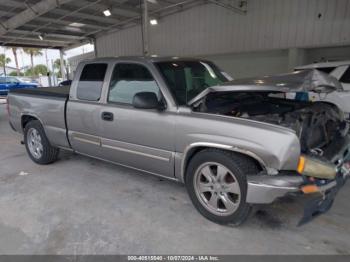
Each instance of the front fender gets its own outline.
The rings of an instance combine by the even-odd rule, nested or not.
[[[186,118],[182,118],[179,126],[176,145],[177,158],[181,164],[181,169],[178,165],[179,173],[183,175],[187,162],[193,151],[199,147],[203,148],[208,147],[238,152],[245,154],[256,160],[266,171],[279,170],[296,170],[300,154],[300,142],[294,131],[277,126],[249,120],[216,116],[207,114],[190,114],[197,117]]]

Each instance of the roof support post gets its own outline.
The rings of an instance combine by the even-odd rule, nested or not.
[[[143,3],[143,26],[142,31],[143,29],[143,35],[142,39],[143,43],[143,51],[144,55],[148,55],[149,53],[149,21],[148,4],[148,0],[144,0]]]
[[[64,57],[64,53],[63,49],[60,49],[60,66],[61,76],[63,80],[64,80],[68,79],[66,77],[66,73],[65,69],[64,60],[63,55]]]
[[[288,49],[288,71],[293,71],[296,66],[299,66],[304,64],[305,60],[305,50],[300,48],[292,48]]]
[[[97,41],[95,37],[92,39],[92,40],[94,48],[94,55],[96,59],[98,57],[98,53],[96,41]]]

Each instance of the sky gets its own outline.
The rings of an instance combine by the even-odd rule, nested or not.
[[[47,65],[52,71],[52,67],[51,65],[53,61],[60,57],[60,55],[59,50],[51,49],[43,49],[42,51],[43,55],[38,57],[34,57],[34,63],[35,65],[40,64],[42,64]],[[93,51],[94,50],[93,45],[89,44],[72,49],[66,51],[64,57],[66,59],[70,57],[74,56]],[[20,51],[17,51],[19,67],[28,66],[30,66],[31,62],[30,61],[30,56],[24,53],[22,49],[18,50]],[[11,49],[4,49],[4,48],[0,46],[0,54],[4,54],[11,59],[11,64],[10,62],[7,66],[15,67],[15,60]]]

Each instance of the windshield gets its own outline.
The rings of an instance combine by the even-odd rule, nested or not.
[[[161,73],[168,85],[176,100],[179,105],[185,105],[193,98],[207,88],[213,86],[221,84],[228,81],[228,80],[213,63],[205,61],[176,61],[172,62],[160,62],[156,63]]]

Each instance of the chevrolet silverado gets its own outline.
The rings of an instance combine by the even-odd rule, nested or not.
[[[284,196],[309,196],[311,200],[306,205],[302,223],[329,209],[339,189],[345,182],[349,174],[349,149],[348,124],[344,119],[343,113],[335,106],[329,103],[300,101],[288,99],[286,94],[292,92],[308,92],[327,93],[342,89],[341,84],[334,78],[316,70],[295,72],[290,74],[229,81],[229,77],[210,61],[188,58],[134,57],[100,58],[80,63],[70,87],[27,89],[10,91],[8,98],[8,109],[10,124],[14,130],[23,134],[25,147],[30,158],[37,164],[49,164],[57,160],[60,149],[73,151],[80,154],[126,166],[148,173],[185,183],[190,198],[199,212],[211,221],[221,224],[238,225],[245,221],[253,204],[269,204]]]

